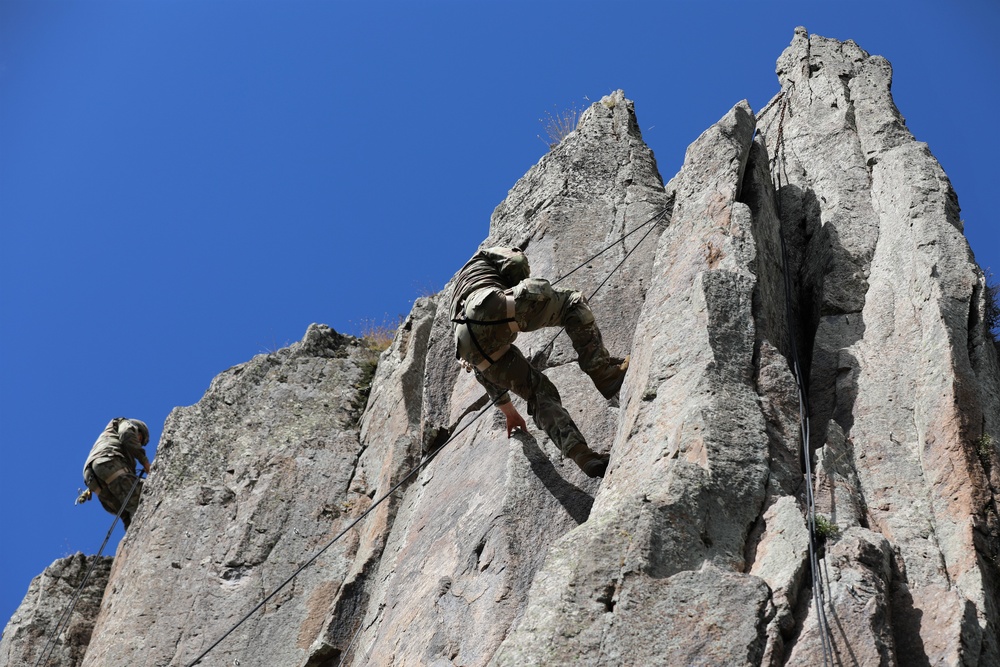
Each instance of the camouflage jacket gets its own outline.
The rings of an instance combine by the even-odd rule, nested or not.
[[[451,320],[462,318],[462,308],[465,301],[472,293],[484,288],[493,287],[502,290],[512,287],[530,275],[530,269],[527,258],[519,248],[493,247],[478,251],[459,271],[451,301]]]
[[[134,471],[137,459],[144,468],[149,468],[149,461],[142,445],[139,431],[127,418],[115,418],[107,426],[95,442],[85,463],[84,470],[94,461],[104,458],[120,459],[129,470]]]
[[[483,300],[490,297],[478,292],[482,290],[507,290],[530,276],[530,267],[527,259],[520,248],[491,247],[478,251],[459,271],[451,301],[451,316],[456,332],[456,357],[462,358],[459,328],[464,318],[467,301],[474,310],[480,308]],[[517,335],[506,327],[478,327],[477,340],[492,351],[513,340]],[[511,402],[506,389],[487,380],[480,371],[475,370],[476,378],[485,389],[494,403],[499,406]],[[466,360],[477,363],[484,358],[475,350],[469,350],[465,356]],[[496,313],[492,319],[504,319],[508,314],[505,306],[502,313]]]

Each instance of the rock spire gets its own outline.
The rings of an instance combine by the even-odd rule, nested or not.
[[[373,511],[213,650],[205,665],[682,665],[813,666],[827,658],[864,665],[1000,665],[997,489],[1000,485],[1000,361],[985,323],[989,294],[963,233],[956,194],[928,147],[913,138],[892,100],[890,63],[857,47],[799,30],[776,64],[780,91],[761,112],[740,101],[692,143],[677,174],[664,185],[653,155],[642,139],[632,102],[619,91],[590,106],[572,132],[520,179],[493,213],[484,243],[524,247],[536,276],[559,279],[587,294],[612,353],[633,355],[619,400],[606,402],[577,367],[569,340],[550,331],[521,334],[517,343],[553,380],[594,449],[612,454],[606,478],[589,480],[537,430],[508,440],[494,409],[476,418],[484,392],[456,363],[447,306],[451,286],[417,303],[377,362],[363,342],[314,324],[298,344],[231,369],[217,377],[198,405],[175,410],[165,423],[157,464],[132,527],[121,544],[82,665],[187,665],[352,521]],[[23,620],[5,630],[0,665],[15,664],[32,649],[17,649]],[[380,505],[372,505],[421,462],[421,472]]]

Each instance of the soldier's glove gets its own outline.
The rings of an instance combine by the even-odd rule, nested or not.
[[[79,505],[91,500],[92,496],[92,492],[89,488],[81,493],[75,501],[75,505]]]

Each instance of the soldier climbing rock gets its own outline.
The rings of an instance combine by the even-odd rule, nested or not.
[[[143,472],[148,473],[152,467],[143,448],[149,441],[149,430],[145,423],[137,419],[115,418],[108,424],[95,443],[86,461],[83,471],[83,478],[89,492],[96,494],[103,508],[116,516],[121,509],[121,518],[127,530],[139,502],[143,482],[136,476],[136,460],[141,464]],[[87,499],[88,492],[84,492],[78,502]]]
[[[513,343],[519,331],[532,331],[545,327],[564,326],[577,353],[580,368],[590,376],[596,387],[606,399],[614,397],[622,385],[628,364],[628,359],[611,357],[604,344],[591,310],[581,292],[553,287],[548,280],[530,277],[529,262],[519,248],[492,247],[478,252],[464,265],[457,278],[451,304],[451,311],[456,343],[456,356],[472,371],[505,416],[508,438],[515,428],[527,431],[525,422],[511,402],[508,391],[512,391],[525,400],[536,425],[550,437],[564,455],[570,457],[589,477],[604,477],[610,457],[591,451],[579,429],[563,406],[557,389],[547,377],[532,366]]]

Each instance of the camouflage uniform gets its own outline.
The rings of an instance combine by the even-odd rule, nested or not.
[[[148,439],[148,430],[141,421],[115,417],[106,427],[95,443],[85,463],[83,474],[85,484],[97,496],[105,510],[117,515],[134,484],[136,486],[120,516],[127,529],[138,505],[142,488],[142,481],[138,480],[135,470],[137,459],[144,469],[149,470],[149,462],[143,447]]]
[[[609,398],[616,394],[624,377],[623,360],[612,358],[603,344],[600,332],[584,296],[578,291],[555,288],[547,280],[529,277],[530,271],[526,257],[520,250],[494,247],[477,252],[459,272],[451,304],[452,319],[455,324],[456,356],[475,368],[477,378],[498,406],[510,402],[508,389],[524,399],[537,427],[544,431],[557,445],[563,454],[572,457],[580,464],[577,454],[590,451],[583,436],[562,404],[557,389],[547,377],[532,366],[513,343],[518,331],[533,331],[544,327],[563,326],[573,343],[581,369],[590,376],[601,393]]]

